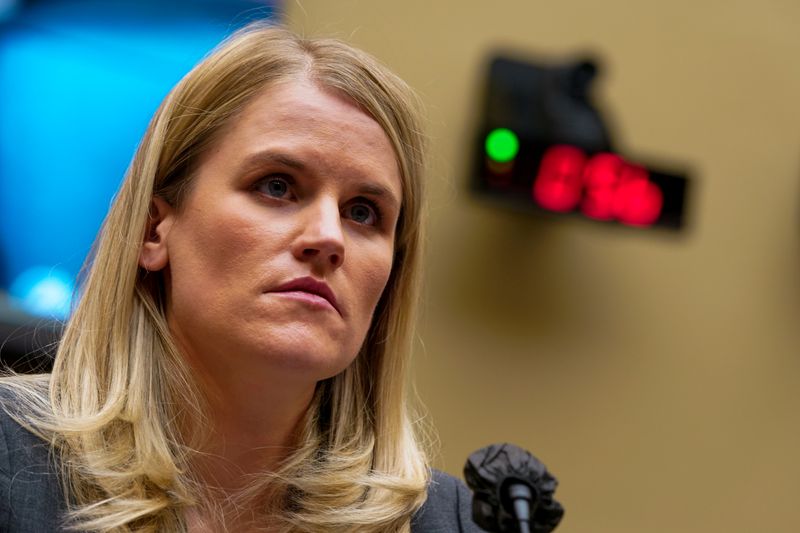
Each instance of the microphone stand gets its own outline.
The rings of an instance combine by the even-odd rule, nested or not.
[[[465,480],[474,493],[473,500],[473,521],[485,531],[503,533],[548,533],[557,527],[564,513],[563,506],[552,497],[558,483],[542,463],[528,452],[510,444],[496,444],[481,449],[470,455],[464,468]]]

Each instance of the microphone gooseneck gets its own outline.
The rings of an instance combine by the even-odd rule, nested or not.
[[[514,515],[518,522],[520,533],[530,533],[530,523],[532,511],[531,509],[532,499],[532,492],[529,486],[524,483],[512,483],[508,489],[508,497],[512,500]]]
[[[528,452],[510,444],[494,444],[481,449],[470,455],[464,468],[465,480],[473,491],[473,521],[484,530],[490,532],[531,533],[549,533],[556,528],[564,514],[564,509],[553,497],[557,481],[540,461]]]

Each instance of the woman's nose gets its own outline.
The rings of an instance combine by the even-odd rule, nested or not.
[[[332,200],[317,200],[304,208],[305,215],[300,222],[302,226],[293,245],[293,253],[298,260],[306,262],[312,262],[322,269],[338,268],[344,262],[345,254],[344,236],[340,212],[338,204]]]

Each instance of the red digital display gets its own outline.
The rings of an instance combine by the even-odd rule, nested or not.
[[[593,58],[577,58],[563,62],[534,63],[498,54],[492,58],[488,69],[482,110],[475,137],[471,166],[471,189],[475,194],[501,208],[558,218],[554,214],[579,217],[605,222],[608,227],[632,226],[643,228],[682,231],[686,222],[685,217],[690,181],[685,171],[659,162],[652,165],[637,157],[626,158],[615,144],[613,132],[604,121],[602,109],[596,106],[591,91],[598,66]]]
[[[579,208],[585,216],[598,220],[616,220],[627,225],[646,226],[654,224],[661,214],[664,202],[663,193],[657,184],[651,181],[647,168],[626,161],[617,154],[602,152],[589,157],[579,148],[568,145],[556,145],[548,148],[544,154],[532,187],[532,197],[541,208],[556,212],[568,212]]]

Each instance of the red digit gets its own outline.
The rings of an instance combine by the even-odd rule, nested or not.
[[[613,207],[614,215],[620,222],[630,225],[639,226],[645,226],[652,225],[660,216],[663,206],[663,193],[657,185],[649,180],[649,174],[644,167],[633,165],[627,165],[616,191]]]
[[[590,158],[583,172],[583,180],[585,188],[584,197],[581,203],[581,211],[588,217],[599,220],[611,220],[613,216],[613,203],[615,195],[615,191],[625,164],[624,160],[616,154],[604,152],[597,154]]]
[[[567,212],[573,210],[580,201],[582,189],[582,172],[586,161],[586,157],[582,150],[572,146],[562,145],[557,145],[548,149],[542,159],[537,177],[534,182],[532,194],[535,201],[542,207],[549,210],[559,212]]]

